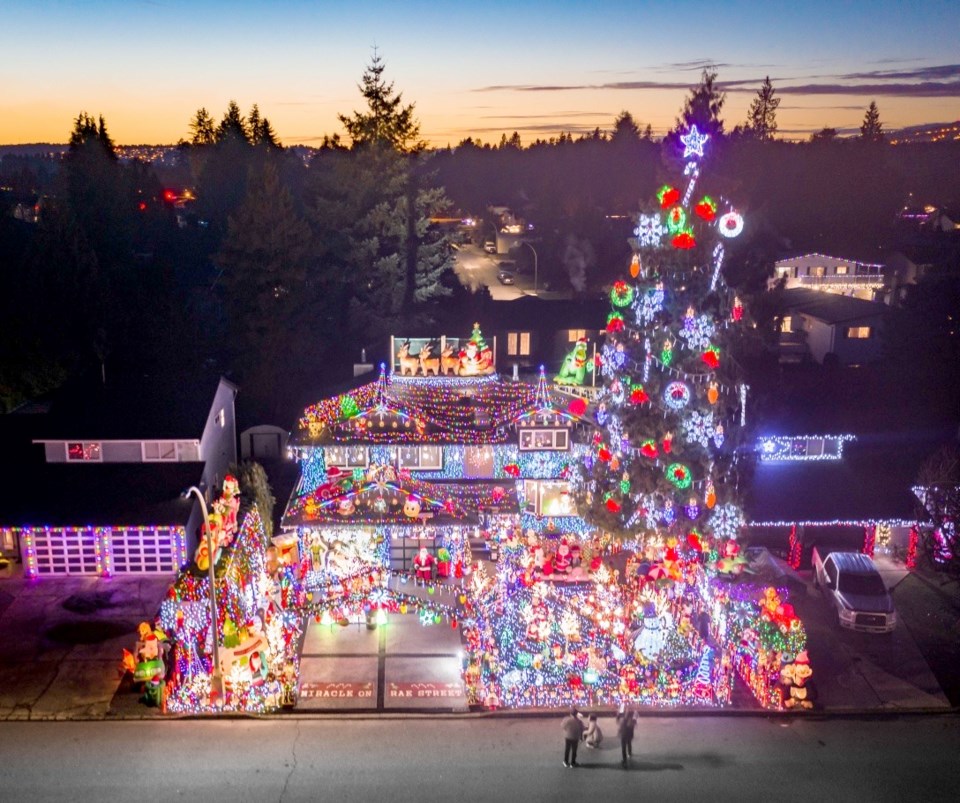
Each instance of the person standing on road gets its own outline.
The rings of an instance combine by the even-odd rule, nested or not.
[[[576,707],[571,706],[568,715],[562,720],[562,727],[565,739],[564,766],[569,768],[578,766],[577,761],[577,750],[584,731],[584,725],[577,712]]]
[[[635,718],[632,711],[621,710],[617,715],[618,735],[621,743],[622,759],[622,764],[625,768],[628,762],[628,758],[632,759],[632,741],[634,736]]]

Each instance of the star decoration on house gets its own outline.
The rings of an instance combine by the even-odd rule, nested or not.
[[[700,157],[704,157],[703,148],[709,138],[709,134],[701,134],[694,123],[686,135],[682,135],[680,138],[685,147],[684,158],[693,155]]]

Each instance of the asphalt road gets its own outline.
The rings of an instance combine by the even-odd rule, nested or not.
[[[607,739],[598,751],[581,747],[580,768],[564,769],[559,719],[311,719],[296,717],[263,720],[0,723],[0,798],[13,801],[189,800],[194,801],[453,801],[578,800],[602,803],[612,800],[811,801],[954,801],[960,777],[960,717],[950,715],[877,719],[788,719],[720,716],[706,717],[642,718],[638,724],[632,768],[622,770],[612,720],[600,720]]]
[[[464,245],[456,252],[454,270],[463,285],[475,290],[485,286],[489,287],[492,298],[499,301],[509,301],[520,297],[525,294],[522,288],[529,284],[526,277],[518,277],[518,285],[501,285],[497,278],[498,270],[497,265],[498,261],[508,259],[507,255],[488,255],[478,245]]]

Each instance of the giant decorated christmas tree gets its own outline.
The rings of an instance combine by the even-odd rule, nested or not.
[[[601,366],[602,387],[595,415],[601,428],[584,471],[583,499],[588,519],[602,529],[627,540],[675,539],[694,547],[711,544],[716,548],[736,537],[744,519],[737,501],[735,446],[745,415],[746,392],[727,349],[732,327],[738,326],[744,309],[723,280],[725,245],[742,231],[743,219],[726,199],[703,194],[700,185],[701,161],[710,138],[693,127],[679,139],[676,163],[679,179],[660,188],[646,210],[637,217],[629,275],[615,282],[610,293],[612,309],[608,317]]]

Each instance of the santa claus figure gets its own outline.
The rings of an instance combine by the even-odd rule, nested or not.
[[[433,567],[436,561],[434,557],[431,555],[426,547],[421,547],[418,554],[413,558],[413,564],[416,575],[417,581],[428,582],[432,580],[433,571]]]
[[[554,562],[555,568],[558,573],[565,574],[570,571],[572,559],[570,547],[567,543],[566,539],[562,539],[557,551]]]

